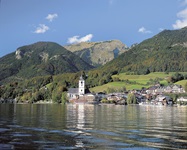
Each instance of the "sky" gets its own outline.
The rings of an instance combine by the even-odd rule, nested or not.
[[[32,44],[39,41],[48,41],[55,42],[63,46],[82,42],[92,42],[112,40],[116,39],[121,41],[129,47],[133,44],[142,42],[144,40],[152,37],[165,29],[174,30],[187,26],[187,0],[0,0],[0,57],[15,51],[18,48],[22,46]]]

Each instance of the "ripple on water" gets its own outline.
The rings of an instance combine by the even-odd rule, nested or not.
[[[7,150],[14,149],[14,146],[9,144],[0,144],[0,149],[3,150]]]
[[[0,128],[0,133],[7,132],[7,131],[11,131],[11,129],[5,128]]]
[[[21,128],[23,126],[17,125],[7,125],[7,127],[14,128]]]
[[[29,127],[27,127],[23,129],[29,130],[41,132],[45,132],[49,130],[41,128],[39,128]]]
[[[139,141],[144,142],[148,142],[157,143],[161,143],[165,141],[163,139],[155,138],[140,138]]]
[[[130,147],[125,150],[160,150],[156,148],[143,147]],[[120,149],[116,149],[116,150],[120,150]],[[123,149],[124,148],[121,149],[121,150]]]
[[[16,137],[29,137],[33,135],[29,134],[18,132],[16,132],[11,134],[13,135],[11,136]]]

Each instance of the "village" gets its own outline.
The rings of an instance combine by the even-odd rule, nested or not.
[[[182,86],[174,84],[166,86],[162,86],[161,84],[157,84],[148,88],[136,89],[131,90],[127,91],[125,90],[122,92],[114,92],[110,93],[100,92],[96,93],[90,92],[90,90],[86,88],[86,84],[85,81],[81,75],[78,82],[78,88],[69,88],[67,92],[67,103],[82,104],[105,104],[126,105],[130,104],[149,105],[156,105],[163,106],[161,105],[167,106],[165,105],[173,106],[171,105],[178,106],[187,106],[187,96],[186,92]],[[30,103],[29,101],[24,102],[20,102],[16,99],[18,98],[12,99],[4,99],[0,98],[0,103]],[[34,103],[53,103],[52,100],[49,101],[41,100]],[[44,89],[47,90],[47,88]]]
[[[157,84],[148,88],[143,88],[140,90],[136,90],[136,89],[119,93],[111,93],[107,94],[102,92],[96,93],[92,93],[88,91],[90,90],[85,90],[85,81],[81,75],[80,80],[79,78],[78,88],[72,88],[68,89],[68,91],[67,95],[70,103],[93,103],[91,104],[104,103],[120,105],[134,104],[145,105],[171,105],[175,104],[180,105],[187,105],[187,96],[183,96],[179,97],[175,100],[171,97],[167,95],[169,94],[182,94],[186,93],[182,86],[178,85],[174,85],[162,86],[159,84]],[[130,94],[134,96],[134,102],[128,102],[128,97]]]

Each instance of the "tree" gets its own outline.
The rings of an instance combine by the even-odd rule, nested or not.
[[[62,92],[61,102],[64,104],[66,103],[68,99],[67,96],[67,92]]]
[[[177,72],[173,75],[172,76],[173,82],[176,82],[184,79],[184,78],[183,74],[181,74]]]
[[[127,104],[136,104],[136,95],[135,97],[134,93],[129,93],[127,99]]]
[[[107,89],[107,93],[113,93],[117,91],[113,88],[109,87]]]

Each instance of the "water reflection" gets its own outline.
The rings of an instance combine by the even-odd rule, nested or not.
[[[80,105],[82,104],[78,105],[74,105],[76,106],[77,119],[77,123],[76,128],[78,129],[78,133],[83,134],[84,132],[83,133],[83,129],[85,122],[85,110],[83,109],[85,109],[84,105]],[[83,148],[84,147],[84,143],[83,143],[82,139],[77,139],[76,141],[76,145],[75,146],[79,148]]]
[[[99,105],[43,105],[14,105],[2,104],[0,107],[0,149],[69,149],[125,149],[123,148],[132,149],[187,149],[187,107],[165,107],[143,106],[127,106]]]

